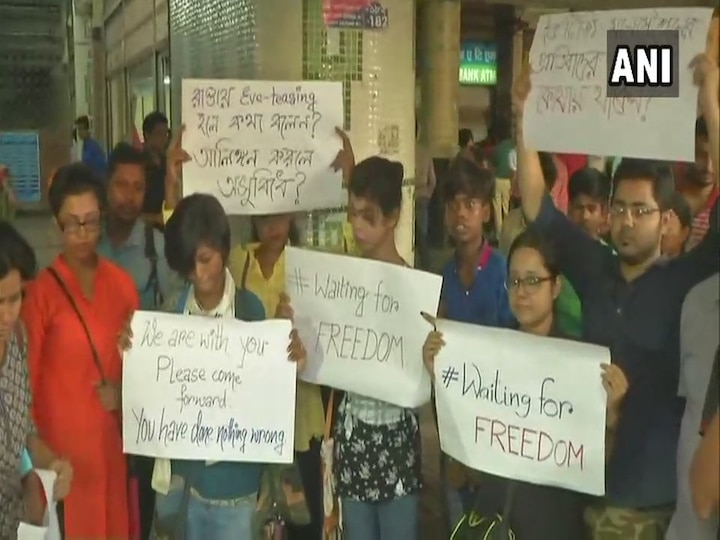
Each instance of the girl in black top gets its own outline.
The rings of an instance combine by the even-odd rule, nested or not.
[[[570,490],[507,479],[483,473],[476,492],[476,511],[485,516],[503,515],[508,487],[513,489],[512,503],[509,514],[509,523],[518,540],[581,540],[589,537],[583,521],[583,513],[587,500],[585,495]],[[552,246],[531,227],[515,238],[508,255],[508,274],[507,287],[511,309],[518,323],[518,330],[543,336],[566,338],[557,331],[553,312],[554,302],[560,291],[561,283]],[[622,371],[615,365],[604,365],[602,369],[602,380],[608,395],[607,423],[609,435],[617,420],[619,405],[627,389],[627,381]],[[425,363],[431,373],[434,358],[444,343],[440,332],[431,332],[427,338],[423,352]],[[610,452],[609,444],[606,453]]]

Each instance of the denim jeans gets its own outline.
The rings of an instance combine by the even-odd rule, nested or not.
[[[342,508],[343,528],[347,540],[418,540],[419,502],[419,493],[414,493],[390,501],[380,502],[363,502],[346,498],[342,498]]]
[[[235,501],[233,505],[223,506],[211,503],[192,494],[189,500],[187,522],[185,533],[186,540],[250,540],[254,539],[253,528],[253,518],[257,503],[257,493]]]

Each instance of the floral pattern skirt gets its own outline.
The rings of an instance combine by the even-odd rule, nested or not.
[[[376,425],[365,423],[341,409],[335,425],[334,441],[335,453],[334,461],[337,492],[340,497],[366,502],[379,502],[391,500],[416,492],[421,488],[419,419],[415,413],[408,411],[397,423]]]

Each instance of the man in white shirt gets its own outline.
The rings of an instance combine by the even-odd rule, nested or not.
[[[681,317],[679,394],[687,400],[682,420],[677,459],[677,498],[675,512],[666,535],[666,540],[716,540],[718,527],[718,514],[702,520],[693,508],[690,486],[690,469],[693,456],[701,440],[701,433],[702,416],[708,385],[720,339],[718,332],[720,325],[720,275],[716,274],[695,286],[688,294],[683,305]]]

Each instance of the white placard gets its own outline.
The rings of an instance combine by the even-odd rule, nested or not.
[[[229,318],[216,318],[137,311],[132,320],[133,347],[124,354],[123,375],[123,440],[126,453],[164,458],[272,463],[290,463],[293,459],[296,365],[288,360],[287,350],[291,325],[289,321],[279,320],[248,323]]]
[[[610,362],[609,349],[571,341],[540,337],[516,331],[440,320],[437,325],[446,343],[435,360],[435,390],[441,448],[444,452],[471,468],[504,477],[544,485],[556,486],[594,495],[604,495],[606,395],[601,382],[601,364]]]
[[[429,400],[431,387],[429,375],[423,367],[422,348],[429,326],[420,315],[421,311],[433,314],[437,312],[442,281],[440,276],[400,266],[364,259],[286,247],[286,290],[291,299],[295,315],[295,325],[308,351],[308,364],[301,376],[304,380],[359,394],[405,407],[419,407]]]
[[[331,170],[331,164],[343,146],[334,129],[343,126],[343,107],[342,86],[341,82],[309,81],[257,81],[184,79],[182,83],[182,116],[186,129],[182,144],[193,159],[183,167],[183,194],[208,193],[217,196],[228,214],[268,214],[340,207],[344,201],[341,173]]]
[[[696,55],[705,51],[712,8],[676,8],[622,10],[553,14],[540,17],[530,52],[530,63],[532,67],[532,89],[525,108],[523,127],[527,146],[542,151],[686,161],[694,161],[694,129],[697,107],[697,88],[693,83],[692,72],[688,65]],[[607,30],[679,30],[680,98],[607,98]]]
[[[57,503],[53,498],[54,487],[57,477],[57,473],[51,470],[39,469],[34,469],[33,472],[39,476],[44,495],[47,502],[42,526],[32,525],[21,521],[16,535],[18,540],[61,540],[61,537],[57,512]]]

